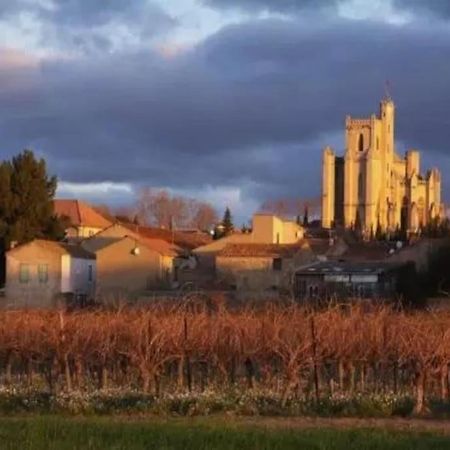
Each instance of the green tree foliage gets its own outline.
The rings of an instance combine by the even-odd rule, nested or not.
[[[221,222],[215,227],[213,237],[215,239],[219,239],[228,235],[232,233],[234,229],[231,212],[228,206],[225,210],[223,218]]]
[[[64,223],[53,214],[52,200],[55,194],[57,183],[56,177],[48,175],[45,161],[41,159],[36,159],[32,151],[25,150],[10,161],[3,161],[0,165],[0,236],[3,242],[4,248],[8,248],[11,242],[24,243],[36,238],[60,239],[64,236]]]
[[[304,209],[303,222],[303,226],[306,227],[309,225],[309,214],[308,205],[305,205]]]
[[[234,229],[231,212],[228,206],[225,210],[224,215],[222,222],[224,234],[227,235],[231,233]]]

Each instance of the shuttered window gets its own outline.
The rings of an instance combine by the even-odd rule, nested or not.
[[[19,282],[22,283],[28,283],[30,280],[30,268],[29,264],[27,264],[21,263],[19,269]]]
[[[47,283],[48,281],[48,264],[39,264],[38,267],[38,279],[40,283]]]

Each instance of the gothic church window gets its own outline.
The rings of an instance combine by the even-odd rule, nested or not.
[[[358,143],[359,150],[361,153],[364,149],[364,138],[362,132],[359,136],[359,145]]]

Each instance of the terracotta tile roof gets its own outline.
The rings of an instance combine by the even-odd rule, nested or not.
[[[252,243],[252,237],[251,233],[234,233],[216,240],[212,240],[204,245],[202,245],[194,249],[194,253],[202,254],[203,253],[216,253],[221,251],[225,246],[233,244],[237,244],[241,245],[247,243]]]
[[[177,244],[172,244],[168,242],[161,239],[148,238],[140,238],[140,241],[146,246],[151,249],[156,251],[164,256],[176,257],[182,254],[182,248],[176,245]]]
[[[178,231],[179,230],[172,231],[167,229],[147,227],[126,223],[119,223],[123,226],[138,234],[142,237],[148,239],[157,239],[162,240],[170,244],[174,244],[182,249],[191,250],[195,248],[206,244],[212,241],[212,238],[206,233],[197,233]]]
[[[83,226],[97,228],[105,228],[111,225],[111,222],[96,211],[86,203],[78,200],[66,199],[57,199],[53,201],[55,215],[68,217],[72,225],[77,226]]]
[[[86,259],[95,259],[95,255],[77,244],[70,244],[62,242],[53,241],[41,239],[35,239],[35,240],[18,246],[9,251],[8,254],[13,254],[25,248],[30,245],[37,245],[42,248],[50,252],[58,253],[62,256],[68,254],[75,258]]]
[[[82,246],[92,252],[96,252],[125,238],[133,239],[150,249],[155,251],[164,256],[168,256],[175,257],[182,254],[183,250],[178,246],[160,239],[150,238],[145,237],[140,234],[121,224],[114,224],[92,236],[87,238],[82,241]]]
[[[240,244],[227,244],[218,254],[218,256],[229,257],[261,257],[284,258],[291,258],[301,250],[303,246],[299,243],[295,244],[272,244],[242,243]]]

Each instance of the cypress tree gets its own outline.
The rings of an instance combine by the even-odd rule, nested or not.
[[[227,235],[231,233],[234,229],[231,212],[228,206],[225,210],[222,222],[223,229],[224,235]]]
[[[304,209],[303,224],[304,227],[308,226],[309,222],[309,216],[308,205],[305,205]]]

